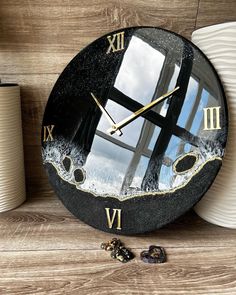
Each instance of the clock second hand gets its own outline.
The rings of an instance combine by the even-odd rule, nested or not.
[[[105,116],[109,122],[111,126],[116,125],[115,121],[114,121],[110,115],[106,110],[100,103],[93,93],[90,93],[92,97],[96,103],[97,105]],[[113,132],[115,132],[120,136],[124,134],[119,129],[118,127],[116,131]]]
[[[147,105],[142,107],[142,108],[131,114],[131,115],[120,122],[116,124],[113,124],[112,127],[107,130],[107,133],[111,134],[111,135],[115,133],[118,130],[122,128],[140,116],[147,111],[154,107],[154,106],[162,101],[172,94],[180,88],[178,85],[176,88],[169,92],[165,94],[153,101]]]

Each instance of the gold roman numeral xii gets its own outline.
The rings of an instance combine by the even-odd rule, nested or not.
[[[107,36],[108,42],[109,42],[109,46],[106,53],[107,54],[111,52],[116,52],[124,49],[124,31],[111,35]]]
[[[116,228],[117,230],[121,230],[121,209],[113,209],[112,213],[112,217],[110,214],[110,208],[105,208],[107,220],[108,226],[109,228],[113,228],[113,226],[116,219]]]
[[[52,132],[55,126],[56,125],[47,125],[49,126],[44,126],[43,140],[44,141],[42,142],[53,141],[53,139]]]
[[[221,129],[220,122],[220,106],[216,107],[213,107],[203,108],[204,114],[204,129],[202,130],[212,130]]]

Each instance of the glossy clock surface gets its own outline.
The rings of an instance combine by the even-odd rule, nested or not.
[[[216,72],[208,60],[197,47],[179,35],[162,29],[150,27],[134,27],[112,32],[98,39],[81,51],[68,65],[58,79],[50,95],[45,111],[42,129],[42,149],[43,161],[51,183],[62,202],[72,213],[83,221],[101,230],[123,234],[131,234],[144,232],[156,229],[172,221],[191,208],[206,192],[216,176],[221,165],[227,138],[227,108],[224,93]]]

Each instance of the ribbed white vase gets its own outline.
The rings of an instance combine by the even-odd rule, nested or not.
[[[22,128],[21,114],[20,91],[20,87],[15,84],[0,84],[0,212],[6,211],[14,208],[20,205],[25,199],[25,181],[24,164],[23,151]]]
[[[199,29],[193,32],[192,36],[192,40],[206,55],[210,60],[216,69],[220,77],[226,94],[229,113],[229,130],[228,139],[225,156],[223,160],[223,165],[212,186],[195,208],[195,210],[200,217],[214,224],[230,228],[236,228],[236,22],[229,22]]]

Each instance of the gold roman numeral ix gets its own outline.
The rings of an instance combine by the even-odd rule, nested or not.
[[[53,141],[53,139],[52,132],[55,126],[56,125],[47,125],[49,126],[44,126],[43,142],[52,141]]]
[[[212,130],[221,129],[220,122],[220,106],[216,107],[213,107],[203,108],[204,112],[204,129],[202,130]]]
[[[110,208],[105,208],[107,220],[108,226],[109,228],[113,228],[113,226],[116,219],[116,228],[117,230],[121,230],[121,209],[113,209],[112,213],[112,217],[110,214]]]
[[[116,52],[124,49],[124,31],[111,35],[107,36],[108,42],[109,40],[109,45],[108,49],[106,53],[107,54],[111,52]]]

